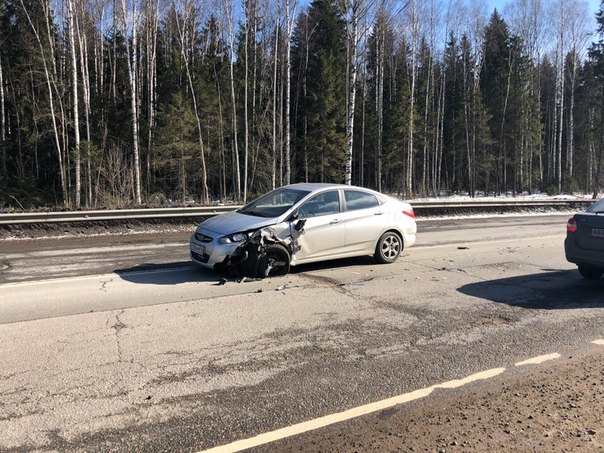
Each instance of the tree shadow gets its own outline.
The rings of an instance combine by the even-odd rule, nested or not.
[[[594,281],[585,279],[580,276],[577,270],[565,270],[543,269],[543,272],[536,274],[517,276],[468,284],[457,289],[460,293],[499,303],[526,308],[551,310],[558,309],[604,308],[604,279]]]
[[[113,270],[121,279],[132,283],[141,284],[166,285],[174,285],[195,282],[215,282],[216,285],[220,284],[221,274],[208,269],[201,268],[190,261],[182,261],[176,262],[159,264],[151,263],[144,263],[128,268]]]

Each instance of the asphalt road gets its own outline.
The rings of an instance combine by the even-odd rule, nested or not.
[[[394,265],[375,265],[370,257],[299,267],[286,277],[220,285],[218,275],[188,265],[185,233],[0,242],[0,451],[199,451],[280,430],[286,437],[304,422],[327,421],[334,415],[403,395],[425,395],[437,404],[438,396],[455,386],[461,392],[493,374],[533,357],[556,353],[572,355],[603,336],[604,281],[585,282],[563,256],[562,244],[567,216],[534,216],[420,222],[418,240]],[[301,435],[303,442],[313,443],[313,430]],[[351,421],[334,425],[349,432]]]

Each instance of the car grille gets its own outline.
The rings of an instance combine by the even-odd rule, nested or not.
[[[209,260],[209,255],[207,254],[199,254],[191,251],[191,255],[195,260],[200,262],[203,263],[207,263]]]
[[[212,242],[213,239],[210,237],[203,234],[199,233],[196,232],[194,236],[195,236],[196,240],[203,243],[208,243]]]

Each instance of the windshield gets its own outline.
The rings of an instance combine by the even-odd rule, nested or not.
[[[284,188],[282,189],[277,189],[268,193],[249,203],[237,211],[239,213],[261,217],[271,218],[280,216],[288,210],[295,204],[311,192]]]
[[[603,199],[599,201],[590,206],[587,210],[587,212],[596,213],[604,213],[604,199]]]

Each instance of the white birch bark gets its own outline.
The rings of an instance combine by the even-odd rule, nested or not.
[[[64,206],[69,206],[68,197],[67,180],[63,156],[62,144],[56,118],[54,95],[54,88],[56,81],[52,79],[51,74],[48,67],[46,54],[40,36],[39,32],[35,26],[24,4],[23,0],[19,0],[25,13],[39,48],[42,59],[45,78],[49,99],[49,107],[51,111],[51,120],[53,127],[53,132],[54,144],[57,157]],[[52,51],[52,41],[51,44],[51,53]],[[49,24],[47,19],[47,27]]]
[[[233,136],[232,140],[235,182],[235,195],[237,199],[241,199],[241,182],[240,163],[238,145],[237,107],[236,106],[235,86],[234,75],[235,45],[234,20],[235,22],[232,0],[225,0],[223,4],[225,9],[225,14],[227,22],[229,47],[230,52],[229,65],[229,72],[231,93],[232,113],[232,132]]]
[[[188,58],[185,51],[185,24],[181,24],[176,13],[176,18],[180,41],[181,53],[184,63],[192,99],[198,134],[198,141],[200,150],[202,189],[202,202],[207,205],[209,202],[209,191],[207,183],[207,173],[205,152],[205,148],[203,138],[203,132],[199,113],[196,93],[195,93],[193,81]],[[192,17],[194,13],[193,3],[185,9]],[[187,17],[185,13],[185,22]]]
[[[132,14],[129,18],[126,4],[126,0],[121,0],[122,24],[124,36],[129,37],[128,28],[128,22],[132,21],[132,47],[126,43],[128,70],[131,94],[132,126],[134,170],[133,179],[134,177],[134,196],[138,205],[142,204],[140,168],[138,122],[138,99],[137,76],[137,52],[138,48],[137,37],[138,18],[137,17],[137,0],[132,0]]]
[[[291,0],[285,0],[285,15],[287,23],[286,49],[285,94],[285,175],[285,184],[290,184],[291,180],[291,118],[291,51],[291,42],[296,14],[297,4],[297,0],[293,0],[293,4],[289,4]]]
[[[277,149],[277,89],[278,67],[279,44],[280,24],[280,0],[277,0],[277,11],[275,21],[275,34],[273,54],[273,98],[272,121],[272,161],[271,176],[272,188],[276,189],[276,171]]]
[[[556,176],[558,193],[562,192],[562,144],[563,132],[564,110],[565,73],[564,40],[565,39],[564,26],[565,17],[564,10],[564,0],[560,0],[559,4],[560,10],[559,38],[557,52],[558,60],[557,89],[556,93],[557,101],[558,123],[556,151],[557,158],[556,167]]]
[[[415,0],[411,0],[412,11],[411,34],[411,76],[410,99],[409,126],[408,133],[409,135],[407,159],[406,192],[409,197],[413,192],[413,173],[414,151],[414,126],[415,104],[415,92],[416,74],[417,36],[418,34],[417,29],[418,25],[417,20],[416,4]]]
[[[5,146],[6,136],[5,108],[5,95],[4,80],[2,62],[0,57],[0,133],[1,165],[1,175],[5,180],[8,176],[6,161],[6,150]]]
[[[244,65],[244,144],[243,195],[243,202],[247,203],[248,175],[249,143],[249,127],[248,104],[249,67],[249,62],[248,43],[249,39],[250,9],[249,5],[252,0],[244,0],[244,56],[245,60]]]
[[[356,92],[356,88],[358,49],[358,33],[359,13],[362,0],[353,0],[349,4],[347,1],[347,12],[349,16],[347,29],[348,33],[348,54],[349,58],[348,65],[348,77],[347,84],[348,88],[347,111],[346,138],[345,163],[345,185],[352,185],[352,169],[354,128]]]

